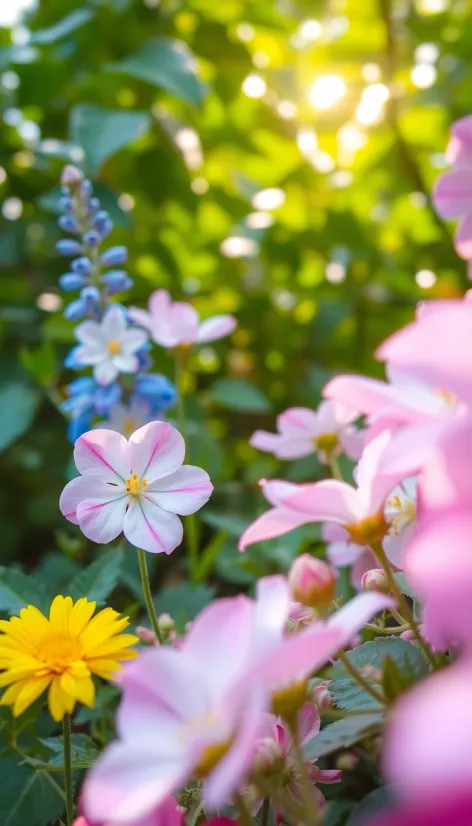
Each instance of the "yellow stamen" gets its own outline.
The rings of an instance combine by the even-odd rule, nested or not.
[[[219,743],[213,744],[206,747],[197,765],[194,770],[195,777],[202,779],[208,776],[208,775],[214,768],[227,752],[231,745],[231,739]]]
[[[325,433],[318,436],[314,438],[314,443],[317,449],[324,452],[328,454],[332,453],[338,446],[339,443],[338,434],[334,432],[330,433]]]
[[[110,340],[107,345],[108,352],[110,356],[115,356],[120,354],[121,352],[121,345],[119,341],[115,340]]]
[[[126,492],[131,494],[137,496],[147,487],[147,480],[144,478],[140,479],[137,474],[133,474],[131,477],[126,480]]]
[[[381,512],[363,520],[358,523],[343,526],[349,534],[352,541],[359,545],[366,545],[371,546],[381,542],[389,530],[389,526],[385,518],[384,514]]]

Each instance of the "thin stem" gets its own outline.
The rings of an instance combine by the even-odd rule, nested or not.
[[[371,546],[386,575],[390,590],[393,595],[396,599],[402,615],[411,628],[425,657],[435,670],[437,666],[436,659],[421,634],[418,624],[410,607],[405,597],[401,591],[395,578],[389,561],[380,542]]]
[[[306,769],[307,768],[300,739],[298,723],[296,721],[291,728],[293,743],[293,747],[300,784],[299,786],[301,799],[303,803],[305,819],[305,823],[311,826],[317,826],[320,822],[320,814],[318,804],[313,792],[313,787]]]
[[[72,826],[73,820],[73,798],[72,775],[71,733],[70,715],[66,713],[63,719],[63,739],[64,761],[64,773],[66,804],[66,820],[67,826]]]
[[[234,797],[234,803],[239,815],[239,823],[243,826],[254,826],[254,820],[250,812],[242,795],[238,793]]]
[[[269,813],[270,807],[270,797],[265,797],[263,802],[261,815],[260,826],[267,826],[268,822]]]
[[[385,700],[381,693],[372,686],[352,664],[344,652],[338,653],[338,659],[341,661],[348,672],[358,685],[370,695],[375,700],[385,706]]]
[[[183,356],[177,349],[175,352],[175,383],[177,391],[177,408],[179,429],[186,443],[186,455],[187,461],[190,461],[190,448],[187,430],[187,426],[182,378],[183,374]],[[186,527],[186,534],[188,555],[189,569],[192,580],[196,581],[199,543],[199,527],[196,514],[189,514],[184,520]]]
[[[331,474],[334,479],[342,481],[343,479],[338,460],[336,456],[332,452],[328,457],[328,463],[331,473]]]
[[[363,627],[366,629],[372,631],[381,635],[393,635],[402,633],[410,629],[410,625],[407,623],[403,624],[393,627],[386,627],[382,628],[375,625],[375,624],[368,623]]]
[[[162,646],[164,643],[164,639],[160,630],[152,596],[147,566],[145,550],[137,549],[138,558],[144,597],[148,613],[156,638]]]

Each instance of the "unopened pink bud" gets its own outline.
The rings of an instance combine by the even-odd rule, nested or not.
[[[338,756],[336,760],[336,767],[343,771],[353,771],[357,767],[359,760],[358,756],[352,752],[346,751]]]
[[[335,597],[337,581],[337,575],[335,569],[323,561],[308,554],[302,554],[293,562],[288,575],[288,582],[295,600],[318,611],[323,611],[331,604]]]
[[[154,632],[147,628],[139,625],[136,629],[136,632],[141,641],[145,644],[152,645],[156,645],[157,641]]]
[[[279,745],[274,739],[269,737],[262,738],[257,742],[255,756],[253,766],[253,775],[272,775],[280,773],[283,769],[285,763],[283,751]]]
[[[82,172],[76,167],[72,165],[67,165],[62,169],[61,180],[61,185],[68,188],[73,189],[77,187],[83,182],[84,176]]]
[[[316,706],[321,710],[329,709],[333,707],[333,699],[326,684],[320,684],[313,689],[312,694],[313,701]]]
[[[410,629],[408,629],[400,634],[400,638],[409,641],[415,641],[416,638],[414,632]]]
[[[373,591],[388,594],[390,591],[390,587],[386,575],[382,569],[370,569],[363,574],[361,581],[361,587],[363,591]]]

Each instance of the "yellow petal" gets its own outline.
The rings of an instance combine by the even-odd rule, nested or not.
[[[62,691],[71,696],[74,697],[76,696],[75,689],[75,678],[70,675],[66,670],[60,677],[60,684]]]
[[[51,625],[52,631],[61,634],[67,634],[69,618],[72,607],[72,601],[70,597],[64,597],[59,595],[54,598],[50,608],[49,620]]]
[[[0,705],[11,705],[16,699],[21,690],[24,681],[18,681],[9,686],[4,692],[0,700]]]
[[[91,672],[107,680],[113,679],[121,668],[120,663],[112,659],[95,659],[88,662]]]
[[[60,677],[55,676],[49,686],[48,699],[48,705],[51,715],[56,722],[60,722],[66,713],[66,709],[64,699],[66,696],[62,690],[60,684]]]
[[[69,623],[69,632],[71,636],[78,637],[82,632],[90,620],[96,608],[96,602],[90,602],[85,598],[80,598],[74,606],[71,613]]]
[[[21,690],[16,698],[13,709],[13,713],[15,717],[20,716],[45,690],[48,686],[51,680],[51,674],[46,677],[35,679],[27,680],[23,682]]]
[[[85,678],[75,678],[75,696],[77,700],[90,708],[93,708],[95,703],[95,687],[91,677]]]
[[[91,647],[86,656],[87,660],[94,657],[109,657],[122,649],[138,644],[140,639],[130,634],[121,634],[118,636],[114,636],[100,644]]]

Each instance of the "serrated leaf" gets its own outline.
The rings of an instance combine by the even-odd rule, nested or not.
[[[361,672],[367,667],[373,667],[382,672],[385,662],[387,658],[396,665],[406,681],[410,684],[429,673],[420,651],[416,646],[406,640],[395,638],[380,638],[363,644],[345,654],[352,665]],[[333,668],[331,672],[330,692],[335,702],[340,708],[348,710],[357,710],[376,707],[376,702],[347,672],[343,664],[339,661]]]
[[[202,104],[206,93],[205,86],[197,76],[195,59],[185,42],[164,37],[160,37],[148,41],[135,53],[125,58],[118,63],[112,64],[107,67],[110,71],[117,72],[146,81],[173,94],[182,99],[194,104]]]
[[[83,148],[85,155],[85,166],[89,174],[96,174],[105,160],[116,152],[147,132],[150,125],[150,118],[147,113],[121,110],[110,110],[91,104],[83,103],[73,108],[70,114],[69,130],[71,142]]]
[[[119,547],[105,553],[77,575],[72,581],[68,589],[68,593],[74,600],[84,597],[91,601],[96,601],[98,606],[103,604],[116,585],[120,576],[123,559],[123,548]]]
[[[81,770],[89,768],[97,759],[99,755],[99,751],[93,740],[88,736],[84,734],[71,734],[71,746],[72,768],[75,770]],[[53,756],[46,763],[52,767],[62,767],[64,762],[63,757],[63,740],[62,736],[41,739],[40,742],[53,753]]]
[[[77,9],[53,25],[47,28],[31,32],[30,43],[40,45],[49,45],[65,37],[92,20],[95,14],[89,9],[84,8]]]
[[[264,393],[250,383],[243,380],[235,379],[219,379],[212,386],[210,390],[210,395],[211,399],[222,407],[238,411],[259,413],[271,411],[271,403]]]
[[[402,593],[411,598],[416,600],[416,596],[413,592],[406,578],[405,574],[401,573],[395,573],[394,577]]]
[[[25,574],[19,570],[12,568],[0,567],[0,610],[5,611],[12,615],[18,615],[21,609],[26,607],[30,604],[34,605],[41,610],[47,612],[49,607],[47,595],[43,585],[33,577]]]
[[[348,717],[336,721],[326,726],[304,749],[305,757],[309,760],[317,759],[339,749],[347,748],[360,740],[376,733],[382,726],[384,719],[384,713],[380,711],[375,713]]]
[[[29,428],[33,421],[40,401],[40,395],[37,390],[19,382],[13,382],[0,389],[0,453]]]
[[[352,810],[344,826],[364,826],[367,820],[370,822],[371,817],[383,810],[390,804],[392,796],[389,791],[389,787],[386,786],[375,789],[364,797]]]
[[[0,823],[4,826],[45,826],[52,823],[63,813],[65,806],[64,799],[48,780],[43,773],[24,765],[18,765],[17,758],[9,758],[0,762]]]

